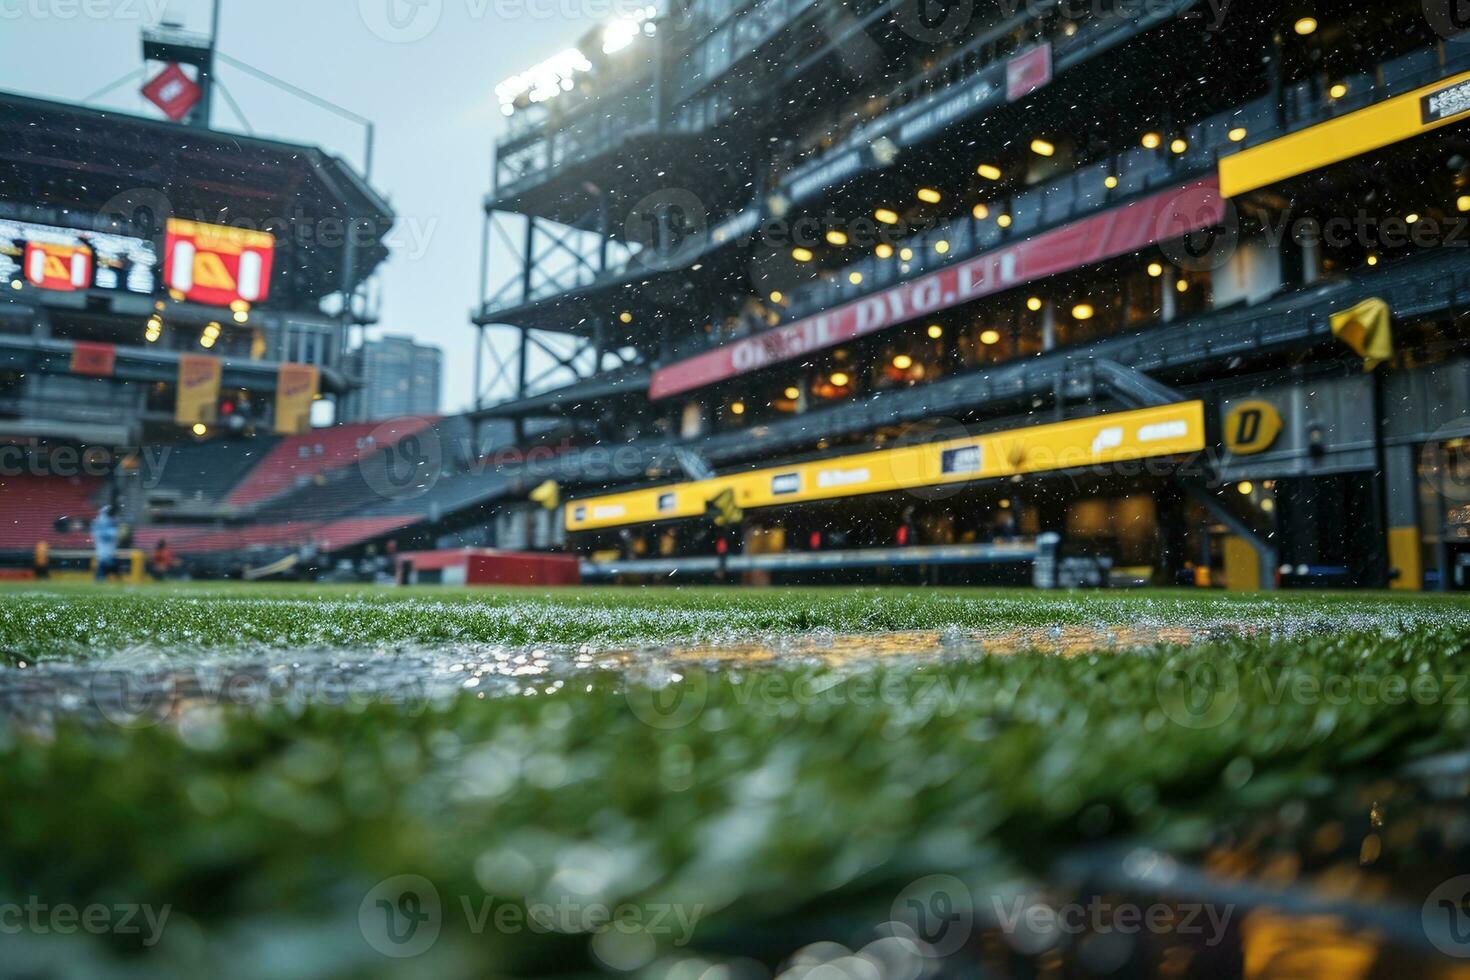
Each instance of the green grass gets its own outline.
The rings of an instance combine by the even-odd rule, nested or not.
[[[1188,852],[1224,821],[1365,773],[1381,774],[1470,737],[1470,691],[1460,688],[1470,650],[1470,607],[1460,600],[1400,596],[1040,595],[1018,592],[705,590],[470,593],[192,587],[158,591],[0,591],[0,641],[13,657],[78,659],[140,645],[173,649],[387,648],[398,645],[646,643],[787,632],[1144,624],[1277,626],[1275,634],[1193,647],[1090,655],[927,659],[838,671],[791,665],[667,675],[575,674],[533,696],[481,700],[473,693],[410,710],[383,704],[197,710],[178,723],[130,728],[75,720],[0,735],[0,896],[37,894],[52,902],[142,902],[174,908],[162,944],[138,958],[135,940],[65,943],[66,963],[89,971],[131,963],[162,972],[252,973],[259,963],[290,964],[298,974],[361,975],[393,967],[363,940],[358,907],[377,881],[405,873],[428,877],[444,903],[444,936],[411,967],[415,975],[571,975],[594,972],[608,937],[469,929],[460,901],[500,900],[679,906],[699,920],[687,946],[668,935],[625,941],[625,949],[663,965],[697,955],[712,963],[744,951],[775,958],[816,939],[851,940],[884,919],[905,885],[931,873],[954,873],[975,887],[1012,874],[1043,874],[1057,856],[1096,839],[1145,837]],[[51,954],[50,943],[24,936],[10,943],[11,965]],[[1334,677],[1353,682],[1346,698],[1321,692]]]
[[[791,590],[711,589],[628,589],[467,591],[462,589],[398,590],[318,587],[201,585],[194,587],[120,589],[78,585],[45,590],[0,588],[0,657],[32,660],[85,656],[143,647],[167,650],[291,649],[361,649],[385,646],[465,644],[613,646],[713,640],[823,630],[841,633],[1081,625],[1219,625],[1314,631],[1354,628],[1418,630],[1441,625],[1470,625],[1470,600],[1440,597],[1288,594],[1275,598],[1192,592],[1041,594],[1011,590],[867,589]]]

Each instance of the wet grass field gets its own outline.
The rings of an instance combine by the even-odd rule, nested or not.
[[[136,906],[164,919],[151,944],[147,933],[28,930],[6,938],[12,965],[85,973],[520,976],[758,977],[830,966],[843,976],[931,976],[981,962],[996,975],[1110,963],[1147,976],[1168,959],[1241,966],[1271,939],[1316,921],[1323,950],[1422,972],[1454,968],[1424,911],[1470,850],[1463,751],[1470,736],[1470,603],[1447,597],[1111,593],[1069,595],[955,590],[610,590],[492,592],[185,586],[157,589],[7,588],[0,604],[0,893],[75,908]],[[1091,893],[1211,906],[1213,933],[1133,934],[1125,950],[1062,931],[1020,928],[1004,914],[1012,898],[1051,908]],[[1326,894],[1347,903],[1324,917],[1311,902]],[[1347,948],[1358,933],[1374,937],[1366,952]]]

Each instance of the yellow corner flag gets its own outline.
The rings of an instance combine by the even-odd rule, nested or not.
[[[713,515],[715,525],[721,527],[734,526],[740,524],[744,517],[744,512],[736,503],[735,490],[727,488],[708,502],[707,513]]]
[[[561,505],[561,488],[555,480],[547,480],[533,490],[529,496],[531,500],[539,504],[548,511],[555,511]]]
[[[1394,353],[1391,314],[1388,304],[1381,299],[1374,298],[1365,301],[1353,308],[1333,315],[1331,319],[1331,328],[1334,336],[1351,347],[1364,358],[1366,372],[1371,372],[1380,364],[1392,358]]]

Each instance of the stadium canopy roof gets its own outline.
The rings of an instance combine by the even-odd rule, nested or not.
[[[146,236],[160,234],[159,202],[174,216],[272,230],[295,296],[319,298],[340,290],[346,240],[345,221],[359,222],[356,240],[356,280],[361,283],[389,254],[382,241],[396,220],[388,203],[345,162],[319,148],[231,133],[191,128],[160,120],[0,92],[0,186],[7,201],[72,216],[66,225],[100,216],[133,224],[123,231]]]

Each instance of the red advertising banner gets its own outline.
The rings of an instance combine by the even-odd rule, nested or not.
[[[60,291],[74,291],[88,288],[92,281],[93,254],[90,248],[80,245],[68,245],[29,241],[25,244],[24,267],[26,280],[38,288]]]
[[[73,374],[101,377],[111,377],[114,373],[116,354],[115,346],[111,344],[86,342],[77,342],[74,346],[70,369]]]
[[[1050,83],[1053,73],[1052,49],[1050,43],[1045,43],[1011,59],[1007,64],[1007,100],[1013,102],[1022,98]]]
[[[228,306],[237,301],[255,303],[268,298],[274,257],[274,238],[270,233],[170,218],[167,224],[165,260],[165,281],[168,288],[189,300],[207,305]]]
[[[141,89],[142,94],[175,122],[182,121],[202,98],[203,92],[200,86],[186,75],[178,64],[171,63]]]
[[[1227,211],[1216,177],[1160,193],[967,260],[905,284],[670,365],[654,372],[649,389],[650,400],[665,398],[823,350],[949,308],[1061,273],[1091,265],[1220,224]]]

